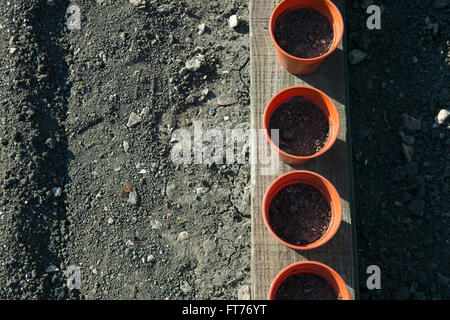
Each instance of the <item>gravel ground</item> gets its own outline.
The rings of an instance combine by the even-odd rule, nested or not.
[[[202,121],[204,129],[246,127],[249,116],[248,78],[249,44],[248,24],[244,21],[235,28],[229,28],[228,19],[235,14],[248,16],[246,1],[211,1],[207,7],[195,1],[146,1],[107,1],[74,1],[81,13],[81,30],[68,30],[66,26],[68,1],[0,1],[2,30],[0,43],[1,63],[0,101],[2,106],[1,151],[0,289],[2,298],[163,299],[237,298],[238,288],[245,294],[249,280],[250,249],[249,174],[249,165],[174,165],[170,158],[172,131],[179,128],[191,129],[194,121]],[[68,294],[65,271],[70,264],[81,268],[82,289]],[[122,190],[124,183],[133,190]]]
[[[250,250],[249,165],[175,165],[170,159],[173,131],[182,128],[192,131],[195,121],[202,121],[204,128],[247,128],[249,120],[249,50],[248,5],[246,0],[177,1],[161,0],[78,0],[71,3],[80,7],[81,29],[67,30],[69,1],[35,0],[0,0],[0,299],[227,299],[246,298],[250,279]],[[447,0],[397,1],[375,1],[383,7],[381,30],[371,31],[366,28],[365,8],[371,1],[346,1],[348,45],[351,60],[349,71],[361,299],[449,299],[448,219],[449,215],[449,123],[435,124],[435,118],[442,109],[449,108],[449,4]],[[365,284],[367,265],[379,265],[382,273],[382,290],[367,291]],[[82,289],[69,292],[66,286],[67,268],[72,265],[80,267]],[[235,13],[245,19],[235,28],[229,27],[227,19]]]
[[[449,253],[450,163],[450,145],[449,124],[435,125],[435,118],[441,110],[449,108],[450,20],[450,4],[448,0],[391,1],[347,1],[346,8],[349,52],[357,48],[368,55],[364,60],[349,67],[354,183],[356,201],[360,294],[362,299],[450,299],[448,281],[450,276]],[[371,2],[382,6],[382,30],[367,30],[365,8]],[[367,278],[366,270],[369,265],[378,265],[381,270],[381,290],[368,290],[365,283]]]

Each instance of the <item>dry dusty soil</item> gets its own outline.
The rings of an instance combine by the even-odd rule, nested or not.
[[[248,164],[175,164],[171,159],[174,130],[185,129],[192,133],[196,121],[201,121],[204,129],[248,128],[250,118],[248,0],[73,0],[0,0],[0,299],[234,299],[246,297],[250,280],[250,168]],[[449,299],[449,214],[450,139],[448,122],[435,125],[435,117],[441,109],[449,108],[449,0],[385,1],[348,1],[346,5],[347,50],[360,49],[349,61],[349,79],[359,272],[361,299]],[[367,30],[365,8],[372,3],[382,6],[382,30]],[[367,265],[379,265],[382,272],[382,289],[369,291],[365,285]],[[68,266],[77,266],[81,273],[81,289],[69,291],[66,283]],[[235,29],[228,26],[228,18],[236,14],[244,19]],[[79,11],[67,12],[69,4],[76,5]],[[80,29],[75,22],[79,13]]]
[[[0,0],[0,69],[1,147],[0,170],[0,297],[7,298],[166,299],[237,298],[237,288],[249,283],[250,248],[249,165],[174,165],[170,158],[172,130],[192,127],[194,121],[202,121],[204,128],[247,127],[249,116],[248,78],[249,46],[248,23],[243,22],[236,28],[228,27],[228,18],[235,14],[248,17],[246,1],[209,1],[207,5],[198,1],[147,1],[144,7],[137,7],[128,1],[73,1],[80,8],[81,28],[68,30],[66,23],[72,16],[66,12],[70,2],[39,0],[7,1]],[[69,265],[80,266],[82,290],[67,292],[65,271]],[[125,181],[134,187],[130,193],[120,193]]]

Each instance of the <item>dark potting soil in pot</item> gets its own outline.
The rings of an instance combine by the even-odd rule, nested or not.
[[[338,300],[339,298],[337,294],[327,280],[322,277],[309,273],[300,273],[288,277],[280,286],[276,294],[276,300]]]
[[[291,98],[278,107],[272,115],[270,120],[269,129],[279,129],[279,148],[283,151],[292,155],[301,156],[309,156],[315,154],[323,148],[328,140],[330,131],[330,126],[328,121],[318,107],[310,101],[300,96],[296,96]]]
[[[310,9],[293,9],[279,16],[275,23],[274,32],[274,36],[278,44],[283,50],[292,55],[301,58],[312,58],[320,56],[329,51],[333,43],[334,36],[332,27],[327,18],[317,11]]]
[[[314,242],[321,238],[327,230],[331,219],[331,209],[326,199],[320,191],[314,187],[308,184],[296,183],[283,188],[275,195],[271,202],[269,210],[269,223],[275,233],[283,240],[291,244],[298,245],[306,245]]]

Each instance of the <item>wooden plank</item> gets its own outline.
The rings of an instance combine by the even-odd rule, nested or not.
[[[265,107],[270,98],[280,90],[293,85],[307,85],[320,89],[333,99],[339,111],[341,119],[341,128],[337,142],[326,154],[306,164],[294,168],[281,162],[276,176],[261,175],[261,165],[259,160],[252,164],[252,259],[251,266],[253,299],[266,299],[272,281],[281,269],[294,262],[306,260],[314,260],[327,264],[338,272],[346,282],[353,298],[357,297],[357,272],[356,267],[354,231],[351,208],[353,193],[352,187],[351,150],[349,143],[349,129],[346,110],[348,99],[346,56],[342,42],[338,49],[322,63],[318,70],[309,75],[297,77],[284,70],[278,62],[275,48],[272,44],[268,30],[270,15],[279,1],[275,0],[250,0],[251,66],[251,92],[252,128],[262,129],[262,118]],[[332,182],[340,194],[343,206],[343,219],[340,228],[332,240],[322,247],[311,251],[297,252],[282,245],[269,234],[264,225],[261,212],[262,199],[269,184],[279,175],[295,169],[304,169],[316,172],[324,176]],[[344,0],[333,0],[336,5],[344,16]],[[255,135],[252,144],[257,145]]]

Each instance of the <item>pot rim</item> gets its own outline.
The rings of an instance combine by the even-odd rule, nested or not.
[[[333,27],[334,40],[333,38],[333,44],[329,50],[325,53],[317,57],[311,58],[300,58],[290,54],[280,47],[274,36],[273,31],[273,27],[275,23],[275,18],[274,20],[275,13],[278,9],[286,0],[282,0],[274,9],[271,15],[269,23],[269,31],[271,39],[274,44],[278,50],[288,57],[299,62],[310,63],[319,62],[323,60],[332,53],[334,52],[341,42],[343,37],[343,31],[337,34],[337,36]],[[343,26],[342,30],[344,30],[344,23],[342,15],[337,7],[334,3],[329,0],[322,0],[335,9],[339,13],[338,18],[339,19],[338,23]],[[332,26],[333,24],[329,21]],[[301,3],[298,4],[301,6]]]
[[[274,300],[277,292],[281,284],[290,276],[295,274],[304,273],[312,273],[322,277],[330,283],[338,295],[340,294],[342,298],[341,300],[351,300],[350,293],[346,284],[342,277],[333,269],[326,264],[315,261],[301,261],[299,262],[293,263],[282,269],[277,275],[272,282],[268,294],[268,300]],[[326,274],[329,275],[336,283],[337,288],[327,279],[323,276]],[[305,269],[305,272],[295,272],[300,270]],[[287,273],[292,272],[291,275]],[[313,272],[314,270],[318,273]]]
[[[340,118],[338,110],[336,106],[332,100],[322,91],[318,89],[307,86],[300,85],[296,86],[292,86],[279,91],[271,98],[267,105],[263,115],[263,128],[265,131],[266,136],[271,146],[278,152],[285,157],[298,161],[304,162],[310,160],[319,156],[323,154],[329,150],[335,143],[338,137],[340,129]],[[336,123],[332,122],[330,114],[328,117],[324,114],[325,118],[326,116],[330,127],[330,135],[327,140],[323,148],[317,152],[311,155],[305,156],[300,156],[291,154],[284,151],[279,148],[272,140],[269,134],[269,129],[266,123],[266,118],[270,124],[270,119],[274,111],[280,107],[282,103],[278,104],[275,109],[272,113],[269,119],[268,111],[269,113],[269,108],[277,97],[287,91],[295,90],[298,89],[309,90],[317,92],[321,97],[330,102],[337,116],[337,120]],[[327,103],[326,105],[326,109],[330,109]],[[301,96],[303,95],[297,94],[292,96]],[[319,108],[323,114],[323,112],[319,106],[315,106]]]
[[[339,193],[331,182],[320,174],[306,170],[294,170],[281,175],[272,182],[267,189],[263,198],[262,209],[263,220],[267,230],[275,239],[286,246],[296,250],[304,251],[314,249],[323,246],[333,238],[339,229],[342,219],[342,202]],[[331,217],[329,225],[325,233],[317,240],[311,243],[303,245],[296,245],[283,240],[273,229],[270,224],[269,217],[269,213],[270,205],[273,199],[278,192],[287,186],[296,183],[303,183],[308,184],[316,188],[326,199],[331,211]],[[308,182],[306,179],[294,178],[297,174],[302,174],[317,177],[324,186],[319,186],[311,181]],[[279,182],[289,176],[293,176],[282,185],[278,186]],[[323,188],[329,193],[325,195]],[[289,184],[289,180],[295,181]],[[333,200],[334,206],[332,203]]]

